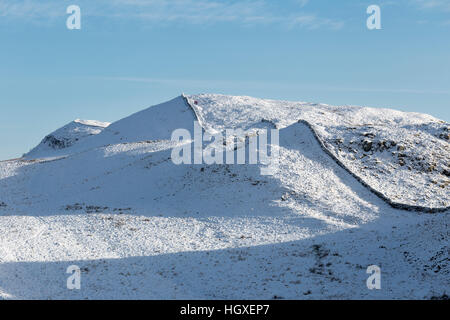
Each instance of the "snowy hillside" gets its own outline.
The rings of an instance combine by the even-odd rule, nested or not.
[[[368,185],[394,203],[429,208],[448,208],[450,204],[449,190],[450,176],[450,162],[448,161],[450,152],[450,125],[428,115],[413,113],[406,113],[394,110],[343,106],[339,107],[320,104],[256,99],[249,97],[235,97],[209,94],[188,97],[192,106],[197,109],[205,127],[209,129],[223,130],[227,128],[241,128],[245,130],[257,127],[263,122],[271,122],[278,128],[285,128],[300,120],[308,122],[322,141],[326,149]]]
[[[396,111],[355,107],[344,107],[207,94],[181,97],[147,109],[111,124],[77,121],[53,133],[22,159],[0,162],[0,297],[8,299],[104,299],[108,298],[191,299],[270,299],[275,298],[298,299],[354,298],[371,299],[441,298],[448,294],[449,282],[448,218],[449,194],[449,125],[430,116]],[[180,144],[170,141],[174,129],[184,128],[192,133],[195,119],[208,132],[220,132],[228,128],[243,128],[249,136],[263,128],[280,128],[280,168],[271,176],[261,175],[260,165],[174,165],[171,156],[172,148]],[[66,288],[66,268],[75,264],[82,269],[82,289],[73,291]],[[382,290],[368,290],[366,267],[377,264],[382,269]],[[396,204],[443,212],[429,214],[393,208]]]
[[[46,136],[38,146],[34,148],[28,153],[24,155],[24,158],[28,158],[30,159],[44,157],[55,156],[61,154],[67,154],[69,149],[75,145],[79,144],[83,145],[85,138],[101,133],[110,123],[88,120],[83,120],[77,119],[61,128]]]

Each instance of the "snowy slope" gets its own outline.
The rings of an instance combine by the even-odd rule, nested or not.
[[[23,157],[28,160],[36,160],[42,158],[47,158],[57,156],[76,154],[116,144],[135,142],[141,142],[163,140],[170,140],[172,132],[176,129],[184,128],[193,132],[193,123],[195,119],[193,112],[187,107],[182,97],[178,97],[170,101],[154,106],[148,108],[111,124],[94,121],[85,121],[77,120],[56,131],[45,138],[43,142],[30,152]],[[59,140],[53,144],[53,137]]]
[[[85,138],[96,135],[102,132],[105,128],[109,126],[109,123],[90,120],[83,120],[77,119],[46,136],[39,145],[32,149],[31,151],[24,155],[25,158],[32,159],[55,156],[66,154],[68,149],[72,149],[76,145],[83,145]]]
[[[421,206],[427,208],[448,208],[450,204],[450,161],[449,163],[450,146],[449,142],[450,128],[449,124],[425,114],[407,113],[394,110],[347,106],[332,106],[320,104],[256,99],[256,98],[205,94],[187,97],[199,115],[204,126],[209,129],[222,131],[228,128],[240,128],[247,130],[260,126],[265,122],[273,123],[277,128],[284,128],[300,120],[308,122],[322,141],[327,149],[349,169],[369,186],[393,202],[410,206]]]
[[[176,144],[168,139],[175,128],[192,129],[195,114],[181,97],[148,109],[112,124],[98,134],[89,136],[68,148],[64,157],[54,158],[54,149],[40,157],[0,162],[0,297],[9,299],[160,298],[215,298],[234,299],[245,298],[268,299],[279,297],[290,299],[329,298],[397,299],[442,297],[449,288],[448,212],[427,215],[394,209],[371,192],[323,151],[308,125],[297,121],[310,113],[309,124],[324,110],[312,105],[269,101],[250,98],[203,95],[188,97],[206,130],[220,130],[237,125],[249,130],[268,126],[261,118],[271,121],[280,128],[280,169],[272,176],[261,176],[259,165],[175,165],[171,160],[171,148]],[[74,291],[66,289],[67,267],[74,264],[82,267],[82,290]],[[383,290],[368,290],[366,268],[374,263],[382,268]],[[436,121],[429,116],[400,113],[404,122]],[[318,133],[328,120],[324,118],[314,124]],[[351,108],[347,108],[348,120],[358,122]],[[448,200],[447,192],[440,200]]]

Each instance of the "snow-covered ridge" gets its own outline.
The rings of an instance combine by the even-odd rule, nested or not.
[[[341,107],[212,95],[200,95],[177,98],[141,111],[104,128],[93,125],[90,129],[102,131],[90,134],[63,149],[43,148],[33,157],[0,162],[0,299],[271,299],[275,297],[294,299],[413,299],[445,298],[448,291],[448,214],[414,214],[393,208],[348,173],[349,167],[326,154],[342,156],[338,148],[347,145],[364,150],[367,158],[380,154],[389,156],[399,144],[399,140],[422,131],[448,144],[444,123],[425,115],[399,113],[385,109],[393,117],[386,120],[379,110],[353,107]],[[171,132],[177,128],[192,129],[194,120],[199,120],[206,131],[240,127],[255,132],[262,128],[280,127],[280,167],[273,176],[262,176],[258,165],[176,165],[172,160]],[[382,263],[383,290],[367,290],[366,266]],[[82,290],[66,290],[66,268],[75,264],[82,269]],[[421,151],[414,142],[402,151],[408,156]],[[426,192],[428,187],[419,182],[412,193]],[[378,172],[379,164],[363,168],[364,172]],[[391,133],[385,143],[377,144],[377,138]],[[445,186],[440,200],[448,200],[448,190]],[[374,185],[384,192],[390,183]],[[393,119],[400,123],[400,128],[390,128]],[[422,175],[438,174],[436,169]],[[85,126],[77,120],[73,126]],[[416,174],[413,169],[404,174]],[[410,159],[403,157],[406,166]]]
[[[73,121],[76,123],[81,124],[86,126],[95,127],[105,128],[109,126],[111,124],[108,122],[104,122],[93,120],[87,120],[77,119]]]
[[[450,169],[448,160],[450,156],[449,134],[450,125],[429,115],[392,110],[350,106],[335,106],[298,102],[267,100],[254,98],[207,94],[187,96],[186,99],[200,119],[206,130],[221,131],[230,128],[241,128],[245,130],[255,130],[264,122],[271,122],[279,129],[287,127],[299,121],[306,121],[317,136],[321,144],[334,158],[374,192],[395,207],[415,209],[422,211],[443,211],[448,209],[450,204],[449,179]]]
[[[248,133],[254,132],[270,123],[278,129],[286,128],[300,121],[305,121],[313,131],[322,146],[332,157],[372,191],[395,207],[415,209],[422,211],[440,211],[449,209],[449,199],[450,169],[448,161],[450,150],[449,143],[450,125],[429,115],[414,113],[407,113],[394,110],[349,106],[338,106],[301,102],[281,101],[243,97],[207,94],[178,97],[166,103],[151,107],[112,124],[90,120],[76,120],[45,137],[41,144],[25,155],[25,159],[49,158],[78,153],[84,151],[125,142],[130,143],[151,140],[169,140],[172,132],[176,129],[181,128],[192,130],[194,120],[198,120],[204,129],[211,132],[223,131],[227,129],[242,129]]]
[[[158,140],[170,140],[172,132],[177,129],[181,128],[193,130],[195,117],[191,110],[187,107],[181,96],[164,103],[150,107],[110,124],[109,123],[91,120],[76,120],[48,135],[44,139],[39,145],[28,153],[24,155],[24,159],[32,159],[67,156],[73,155],[92,150],[117,144],[142,142]]]
[[[443,211],[449,208],[449,199],[450,169],[448,161],[450,150],[449,143],[450,125],[429,115],[414,113],[407,113],[389,109],[380,109],[350,106],[338,106],[301,102],[281,101],[243,97],[207,94],[178,97],[166,103],[151,107],[112,124],[90,120],[76,120],[45,137],[41,144],[25,155],[25,159],[51,158],[67,155],[125,142],[130,143],[152,140],[169,140],[172,132],[178,128],[192,129],[193,120],[198,120],[204,129],[211,132],[223,131],[229,128],[236,129],[241,128],[247,133],[256,132],[269,123],[280,129],[285,128],[299,121],[305,121],[313,131],[322,147],[340,164],[372,191],[395,207],[414,209],[421,211]]]
[[[44,137],[40,144],[24,155],[24,158],[29,159],[35,158],[56,156],[60,150],[69,148],[84,141],[88,137],[97,135],[110,125],[110,123],[91,120],[85,120],[77,119]]]

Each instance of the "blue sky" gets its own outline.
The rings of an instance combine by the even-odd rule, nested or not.
[[[362,105],[428,113],[450,122],[450,0],[399,0],[395,1],[331,0],[75,0],[44,0],[38,1],[0,0],[0,159],[16,158],[36,145],[46,134],[77,118],[112,122],[151,105],[171,99],[181,93],[202,93],[207,92],[326,103],[340,105]],[[368,30],[366,26],[366,7],[374,3],[381,7],[382,30]],[[66,25],[66,8],[73,3],[81,8],[81,30],[67,30]]]

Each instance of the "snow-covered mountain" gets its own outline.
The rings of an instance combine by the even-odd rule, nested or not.
[[[443,297],[449,288],[448,210],[449,206],[449,124],[427,115],[392,110],[268,100],[245,97],[205,94],[178,97],[168,102],[154,106],[111,124],[77,120],[49,135],[22,159],[0,162],[0,298],[274,298],[420,298]],[[199,121],[204,131],[212,134],[231,129],[243,129],[245,134],[241,139],[258,134],[262,128],[279,128],[280,169],[271,176],[261,175],[260,165],[174,165],[171,156],[172,148],[179,144],[170,140],[173,131],[180,128],[194,134],[194,121]],[[82,289],[74,292],[65,288],[66,270],[71,264],[82,267]],[[382,271],[383,286],[381,290],[368,290],[366,268],[370,265],[379,265]]]
[[[46,136],[39,145],[23,156],[25,159],[33,159],[53,156],[61,154],[67,154],[74,145],[84,145],[84,141],[87,137],[99,134],[107,127],[111,124],[109,123],[90,120],[83,120],[77,119]]]

